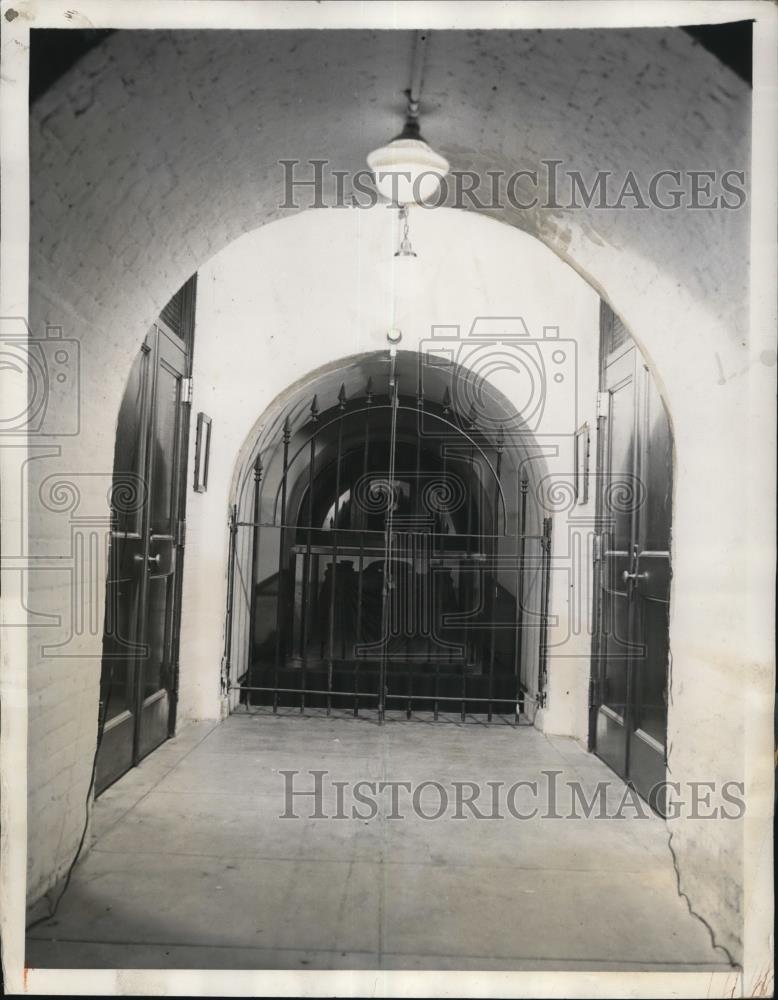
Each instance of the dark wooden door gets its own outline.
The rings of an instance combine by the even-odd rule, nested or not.
[[[161,318],[152,327],[132,369],[120,411],[117,428],[112,499],[112,525],[101,681],[101,712],[95,788],[99,793],[164,741],[174,731],[178,673],[178,640],[184,533],[184,504],[189,412],[187,386],[190,367],[191,337],[181,337]]]
[[[136,747],[139,760],[169,736],[171,706],[175,695],[177,654],[173,644],[177,634],[179,583],[183,541],[182,507],[189,407],[185,405],[186,346],[161,324],[155,324],[156,344],[152,401],[150,417],[147,474],[148,496],[146,507],[144,546],[138,560],[141,577],[144,618],[143,638],[145,653],[139,665],[136,699],[138,704]]]
[[[659,811],[664,812],[663,782],[665,778],[669,644],[668,626],[672,476],[672,437],[668,418],[652,376],[637,349],[618,319],[608,309],[603,316],[601,413],[599,418],[598,535],[596,574],[597,590],[595,656],[593,672],[593,732],[595,752]]]

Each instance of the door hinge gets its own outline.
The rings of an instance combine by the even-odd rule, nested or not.
[[[191,404],[193,396],[193,381],[192,376],[182,379],[181,402],[187,404]]]
[[[596,563],[602,561],[603,543],[603,535],[598,533],[593,535],[593,562]]]
[[[177,546],[184,546],[186,537],[186,521],[182,519],[178,521],[177,538]]]
[[[600,391],[596,395],[596,414],[597,418],[604,418],[608,416],[609,400],[609,393]]]

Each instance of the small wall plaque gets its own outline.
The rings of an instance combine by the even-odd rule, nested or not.
[[[574,481],[576,502],[581,505],[586,504],[588,500],[589,463],[589,425],[585,422],[575,434],[574,472]]]
[[[203,412],[199,412],[197,418],[194,467],[194,480],[193,487],[195,492],[202,493],[207,490],[211,435],[211,418]]]

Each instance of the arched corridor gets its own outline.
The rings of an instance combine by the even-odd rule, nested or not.
[[[32,62],[4,75],[30,112],[14,143],[30,150],[29,179],[3,201],[29,205],[29,265],[9,300],[28,326],[9,340],[49,365],[41,419],[2,451],[21,510],[10,560],[24,642],[11,630],[29,759],[26,786],[3,801],[24,832],[8,894],[21,916],[2,928],[33,965],[228,969],[517,970],[704,971],[710,993],[755,986],[762,971],[765,935],[746,932],[767,862],[746,850],[746,836],[769,812],[750,783],[769,699],[772,528],[761,515],[775,483],[761,453],[773,401],[774,349],[749,290],[752,284],[752,93],[750,76],[723,62],[702,26],[645,25],[582,13],[575,26],[524,23],[517,5],[501,5],[482,27],[429,4],[430,28],[382,3],[327,24],[332,5],[224,5],[218,32],[205,23],[205,6],[182,0],[174,27],[150,4],[146,26],[131,30],[114,16],[55,28],[79,37],[68,57],[52,63],[44,14],[4,19],[4,33]],[[420,139],[452,183],[438,205],[362,203],[369,155]],[[301,790],[305,819],[285,818],[292,771]],[[500,823],[477,817],[492,791],[504,813]],[[704,785],[713,784],[713,818],[700,816]],[[695,205],[711,172],[715,207]]]
[[[415,286],[397,269],[387,284],[405,331],[348,354],[347,317],[335,309],[322,333],[319,358],[293,337],[273,365],[250,361],[258,311],[272,329],[302,330],[340,296],[338,266],[307,303],[284,295],[287,253],[301,281],[321,270],[320,239],[338,262],[348,254],[353,227],[312,212],[246,236],[198,273],[195,350],[188,365],[212,424],[207,489],[187,497],[184,562],[152,558],[150,576],[173,583],[168,566],[183,576],[178,685],[160,689],[190,717],[194,682],[214,684],[220,646],[219,695],[231,717],[220,726],[176,724],[178,734],[145,759],[142,743],[132,771],[100,792],[95,842],[83,875],[111,867],[117,850],[139,857],[147,828],[166,838],[180,825],[215,879],[221,853],[258,893],[279,893],[292,865],[305,865],[313,882],[356,864],[355,898],[365,910],[365,925],[332,913],[328,936],[284,916],[271,936],[259,933],[249,948],[240,928],[220,916],[221,938],[188,920],[189,853],[165,852],[171,878],[168,917],[136,934],[151,947],[174,925],[177,949],[244,941],[243,961],[267,966],[290,961],[340,967],[357,960],[387,968],[419,961],[444,969],[453,953],[471,955],[468,961],[523,966],[541,953],[541,942],[529,928],[520,947],[498,929],[562,920],[555,947],[567,949],[578,914],[563,919],[547,889],[529,909],[522,893],[488,904],[503,869],[530,873],[526,894],[555,879],[560,893],[590,892],[606,870],[616,869],[611,918],[579,944],[610,968],[619,947],[636,967],[677,962],[673,936],[690,959],[719,972],[724,966],[672,889],[675,875],[662,821],[614,773],[629,777],[652,806],[665,810],[650,790],[663,776],[651,759],[644,787],[635,747],[665,747],[666,658],[656,657],[654,686],[646,700],[627,645],[635,638],[606,602],[644,603],[620,578],[633,564],[624,543],[650,511],[655,554],[662,498],[670,497],[671,456],[637,433],[636,402],[652,383],[648,367],[625,328],[582,280],[535,241],[493,222],[444,211],[414,224],[429,267],[448,242],[494,264],[487,286],[456,291],[459,274],[426,272]],[[414,905],[413,872],[431,899],[483,897],[484,933],[475,943],[455,920],[411,946],[399,915]],[[304,818],[281,820],[288,772],[297,772],[302,803],[316,787],[316,770],[327,777],[313,811],[322,821],[333,812],[356,825],[340,847],[327,828],[312,846]],[[118,953],[88,915],[101,897],[80,881],[63,913],[65,937],[83,937],[102,963]],[[636,921],[638,901],[629,899],[637,850],[654,855],[640,876],[657,891],[657,908],[641,942],[616,927]],[[488,836],[429,821],[444,793],[449,816],[483,815],[490,794],[502,811]],[[126,899],[109,923],[128,936],[143,899],[113,870],[106,893]],[[479,305],[504,295],[516,265],[537,284],[509,293],[524,316],[478,316]],[[371,253],[380,274],[383,234],[394,220],[379,208],[359,221],[377,236],[361,243],[362,267]],[[460,327],[425,325],[436,286],[445,290]],[[31,954],[56,962],[45,923],[30,936]],[[654,461],[660,492],[647,495],[637,457]],[[225,330],[235,358],[228,384],[212,378],[223,363]],[[410,832],[394,836],[395,796],[403,796]],[[154,327],[183,344],[171,306]],[[244,280],[268,255],[267,288]],[[282,915],[304,889],[296,877],[278,905]],[[646,743],[640,712],[650,709],[659,722]],[[408,882],[403,903],[387,880],[393,870]],[[200,583],[207,573],[225,583],[219,599]],[[146,691],[137,714],[167,704]],[[236,952],[215,950],[208,960],[218,967]],[[101,755],[115,756],[115,736],[101,741]],[[337,906],[324,883],[318,890],[324,908]],[[605,397],[622,391],[598,414],[598,385]],[[591,702],[592,680],[602,677],[599,701]],[[230,516],[215,533],[217,505]],[[115,543],[127,545],[127,524],[120,524]],[[609,437],[597,435],[599,419],[608,419]],[[115,802],[130,810],[113,824]],[[592,659],[592,638],[608,645]],[[145,505],[156,509],[154,478]],[[600,760],[582,750],[588,735]],[[666,618],[655,639],[667,645]],[[120,733],[116,714],[105,731]],[[473,837],[485,848],[478,862]]]

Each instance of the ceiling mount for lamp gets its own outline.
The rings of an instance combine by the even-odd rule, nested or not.
[[[421,136],[419,121],[420,95],[424,61],[424,54],[429,32],[416,32],[416,39],[411,86],[406,92],[407,100],[405,123],[401,132],[385,146],[375,150],[367,156],[367,163],[374,175],[378,192],[390,202],[400,205],[418,204],[427,201],[436,194],[442,178],[449,171],[449,163],[445,158],[433,150]]]

